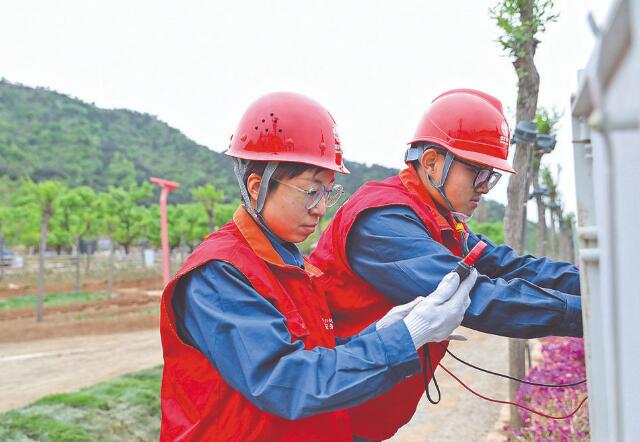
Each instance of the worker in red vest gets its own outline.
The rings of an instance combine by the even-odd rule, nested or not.
[[[294,244],[305,240],[316,228],[327,207],[336,203],[343,189],[334,183],[335,172],[347,173],[333,118],[321,105],[305,97],[288,93],[275,93],[253,102],[242,118],[226,155],[232,156],[244,203],[234,214],[233,220],[208,237],[193,253],[163,291],[160,326],[165,364],[161,392],[162,418],[160,440],[185,441],[352,441],[352,432],[347,409],[367,401],[421,370],[417,349],[428,342],[445,340],[459,324],[469,303],[468,293],[476,281],[476,272],[461,283],[457,273],[444,274],[440,284],[415,301],[382,315],[354,336],[335,337],[332,319],[323,290],[329,283],[322,273],[302,256]]]
[[[394,306],[406,303],[431,291],[468,251],[481,240],[490,244],[475,265],[480,275],[470,295],[471,302],[461,325],[483,332],[516,338],[531,338],[550,335],[565,336],[582,336],[579,272],[573,265],[516,254],[509,246],[496,246],[487,239],[468,230],[465,224],[477,207],[481,197],[495,185],[503,172],[514,173],[507,160],[510,141],[510,132],[499,100],[483,92],[467,89],[458,89],[443,93],[434,100],[422,118],[405,154],[406,168],[396,176],[363,186],[341,207],[324,233],[310,259],[327,277],[328,299],[337,335],[354,335],[383,316]],[[421,376],[415,375],[399,384],[388,392],[350,410],[355,440],[382,440],[390,437],[412,417],[425,387]],[[436,367],[445,352],[442,345],[430,344],[428,348],[432,366]]]

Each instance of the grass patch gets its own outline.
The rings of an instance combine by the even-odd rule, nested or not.
[[[44,294],[44,306],[47,307],[65,305],[90,302],[107,299],[107,294],[103,292],[63,292],[59,293]],[[0,311],[4,311],[16,309],[29,308],[35,308],[37,301],[37,294],[29,294],[27,295],[20,295],[3,298],[0,298]],[[112,298],[117,296],[114,292]]]
[[[151,369],[130,373],[119,378],[89,387],[74,393],[56,394],[45,397],[28,406],[0,414],[0,440],[9,442],[30,441],[53,441],[68,442],[91,441],[108,441],[119,442],[135,440],[142,441],[157,441],[159,436],[160,418],[160,390],[162,367],[156,367]]]

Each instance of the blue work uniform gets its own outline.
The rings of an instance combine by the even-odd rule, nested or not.
[[[257,406],[266,411],[292,420],[319,413],[343,409],[357,405],[389,389],[397,382],[420,371],[420,363],[411,337],[403,321],[399,321],[379,331],[372,325],[356,336],[344,339],[336,338],[336,349],[318,347],[306,351],[301,341],[292,342],[282,314],[253,288],[245,276],[230,264],[220,261],[212,261],[192,271],[179,282],[172,301],[178,332],[182,340],[201,351],[229,384]],[[294,244],[284,242],[263,229],[270,242],[286,264],[303,267],[302,255]],[[323,386],[316,390],[311,386]]]
[[[497,246],[485,237],[469,232],[468,244],[470,249],[481,240],[487,242],[488,246],[476,264],[479,276],[470,294],[471,303],[465,314],[462,325],[478,331],[515,338],[532,338],[551,335],[562,336],[582,336],[582,324],[579,273],[577,268],[570,264],[529,256],[519,256],[508,245]],[[346,248],[348,262],[355,273],[396,304],[403,304],[433,291],[445,275],[455,267],[460,258],[455,256],[444,246],[431,238],[430,233],[412,209],[404,206],[387,206],[367,210],[358,217],[347,238]]]

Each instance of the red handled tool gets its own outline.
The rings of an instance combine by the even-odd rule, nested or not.
[[[458,262],[458,263],[454,270],[459,276],[461,282],[468,277],[470,273],[473,266],[478,259],[481,255],[487,246],[487,242],[479,241],[467,255],[465,258]]]

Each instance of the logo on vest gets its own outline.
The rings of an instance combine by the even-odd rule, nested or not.
[[[326,329],[329,330],[333,330],[334,328],[333,322],[332,318],[322,318],[322,320]]]

